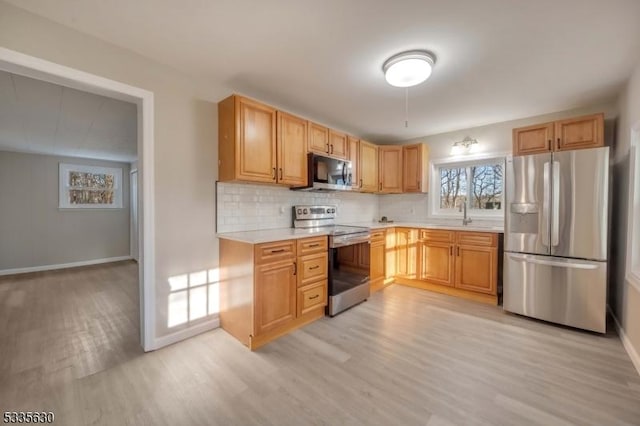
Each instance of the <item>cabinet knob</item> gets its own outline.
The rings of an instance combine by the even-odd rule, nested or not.
[[[331,144],[330,147],[330,153],[333,154],[333,144]]]
[[[273,167],[273,176],[272,178],[275,182],[276,178],[276,167]]]
[[[560,150],[560,138],[557,138],[557,142],[556,149],[559,150]]]
[[[282,180],[283,180],[283,169],[281,168],[279,168],[279,179]]]

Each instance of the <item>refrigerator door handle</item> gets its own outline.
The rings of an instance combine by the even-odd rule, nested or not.
[[[577,263],[556,261],[537,258],[525,255],[509,254],[509,258],[517,261],[548,266],[568,268],[590,270],[597,269],[599,265],[595,264]]]
[[[559,232],[560,210],[560,163],[557,161],[553,161],[553,170],[552,177],[553,181],[552,196],[553,197],[552,204],[551,231],[551,245],[556,247],[559,243]]]
[[[550,162],[545,162],[543,166],[543,201],[541,230],[539,231],[542,233],[541,238],[541,243],[545,246],[549,247],[549,207],[550,193],[549,195],[550,187]]]

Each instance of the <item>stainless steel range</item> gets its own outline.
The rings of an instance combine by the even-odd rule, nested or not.
[[[370,242],[370,231],[368,227],[336,225],[335,222],[337,207],[332,205],[316,206],[293,206],[293,228],[319,228],[327,231],[329,238],[329,252],[328,281],[329,303],[327,309],[328,315],[333,316],[367,299],[370,295],[369,274],[369,269],[360,266],[348,260],[353,258],[353,253],[368,252],[368,246]]]

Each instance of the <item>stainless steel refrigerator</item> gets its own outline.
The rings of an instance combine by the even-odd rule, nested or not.
[[[503,305],[505,310],[536,318],[602,333],[606,331],[609,162],[609,147],[513,157],[507,160],[504,272],[503,277]]]

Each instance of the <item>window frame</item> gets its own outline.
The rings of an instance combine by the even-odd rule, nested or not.
[[[430,180],[428,201],[430,205],[428,210],[430,218],[445,218],[458,219],[463,217],[463,212],[449,210],[440,208],[440,191],[441,185],[439,169],[442,167],[462,167],[467,168],[473,166],[477,166],[500,163],[503,165],[502,194],[500,198],[501,208],[496,210],[471,209],[471,197],[467,197],[467,212],[468,216],[482,220],[496,220],[504,218],[504,204],[506,176],[504,174],[506,171],[506,160],[508,153],[495,153],[488,155],[482,155],[470,156],[462,158],[458,157],[434,160],[430,162]],[[468,181],[468,188],[471,189],[471,181]]]
[[[630,128],[629,167],[628,221],[628,229],[626,269],[626,280],[640,291],[640,120]]]

